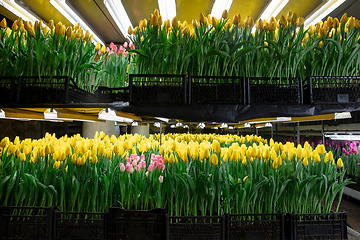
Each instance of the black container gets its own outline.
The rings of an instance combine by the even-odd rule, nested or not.
[[[236,104],[245,105],[246,98],[245,93],[245,77],[216,76],[189,76],[189,104],[206,104],[210,103],[221,104]]]
[[[18,81],[16,77],[9,77],[3,76],[5,77],[0,77],[0,103],[13,103],[16,101],[15,96],[15,95],[17,92],[17,81]]]
[[[97,90],[95,94],[97,95],[97,102],[100,103],[107,103],[120,102],[120,101],[124,102],[128,102],[129,100],[129,87],[117,88],[112,88],[104,87],[100,86]]]
[[[127,239],[140,240],[144,239],[151,240],[159,240],[165,239],[165,235],[166,231],[165,226],[165,216],[167,211],[167,207],[148,210],[126,210],[112,205],[109,209],[108,229],[109,233],[108,234],[109,240]]]
[[[314,104],[328,104],[351,103],[360,103],[360,77],[356,76],[313,76],[305,79],[304,86],[304,97],[305,103]]]
[[[255,105],[268,104],[303,104],[302,91],[302,78],[275,78],[253,77],[247,77],[246,81],[248,98],[247,104]]]
[[[65,212],[55,211],[54,216],[55,216],[54,229],[54,235],[53,239],[58,240],[64,239],[81,240],[86,239],[103,240],[107,239],[107,213],[87,212]]]
[[[225,240],[225,215],[217,216],[168,216],[167,214],[166,219],[167,224],[166,231],[167,229],[166,240],[203,240],[207,239],[218,240]]]
[[[16,103],[28,103],[32,104],[43,103],[59,103],[63,104],[70,103],[95,103],[97,99],[96,95],[83,90],[77,87],[71,77],[67,76],[56,76],[50,77],[46,76],[42,76],[40,80],[38,76],[23,76],[18,79],[17,99]]]
[[[277,213],[275,214],[226,214],[226,231],[228,240],[277,240],[284,240],[284,213]]]
[[[347,212],[334,213],[336,212],[332,212],[330,213],[324,213],[302,214],[286,214],[285,219],[285,235],[288,240],[295,240],[300,239],[304,240],[321,239],[331,240],[336,239],[347,239]]]
[[[5,239],[9,240],[18,239],[35,239],[39,240],[52,239],[52,233],[54,214],[54,208],[50,207],[26,207],[4,206],[0,206],[0,239]]]
[[[186,75],[179,75],[157,74],[129,74],[129,82],[130,104],[151,104],[155,103],[160,104],[182,104],[187,103],[187,79]]]

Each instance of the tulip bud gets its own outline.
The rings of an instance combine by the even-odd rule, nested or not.
[[[55,21],[51,20],[49,22],[49,27],[51,30],[54,29],[54,22]]]
[[[88,41],[90,37],[90,33],[89,30],[86,30],[85,37],[85,41]]]
[[[247,24],[249,27],[253,27],[254,25],[254,21],[252,17],[249,17],[247,23]]]
[[[80,27],[79,21],[78,23],[77,21],[74,25],[74,29],[75,31],[79,29]]]
[[[261,21],[261,17],[256,23],[256,28],[260,30],[264,28],[264,25],[262,19]]]
[[[329,27],[332,26],[333,22],[333,19],[330,15],[327,19],[327,24],[328,22]]]
[[[291,23],[295,23],[297,18],[297,14],[296,13],[292,13],[290,20]]]
[[[99,51],[101,48],[100,42],[97,42],[96,47],[95,46],[96,51]]]
[[[154,11],[154,15],[157,17],[159,17],[159,13],[158,9],[155,9]]]
[[[39,21],[35,21],[34,29],[37,31],[39,30]]]
[[[214,17],[212,17],[212,24],[214,27],[218,25],[218,22],[216,18]]]
[[[304,18],[300,17],[299,17],[297,21],[297,26],[300,27],[304,25]]]
[[[291,23],[291,17],[293,13],[291,12],[293,11],[289,11],[287,14],[286,20]]]
[[[174,28],[178,27],[178,20],[176,16],[174,17],[173,18],[171,22],[172,27]]]
[[[287,25],[287,21],[283,15],[282,15],[279,22],[281,26],[286,27]]]
[[[337,29],[339,26],[339,20],[336,18],[334,18],[333,21],[333,28]]]
[[[106,53],[106,47],[104,46],[101,47],[101,52],[102,54]]]
[[[205,24],[205,15],[202,13],[200,13],[199,18],[200,23]]]
[[[158,26],[159,25],[158,22],[158,17],[155,15],[153,15],[151,21],[153,26]]]
[[[159,15],[157,20],[158,24],[158,26],[162,26],[163,22],[162,20],[162,16],[160,15]]]
[[[0,23],[0,27],[2,28],[6,28],[7,27],[7,23],[5,18],[3,18],[3,19]]]
[[[340,168],[344,167],[343,166],[343,162],[341,158],[340,157],[337,161],[337,166]]]
[[[222,18],[225,19],[229,18],[228,17],[228,13],[226,9],[225,9],[222,14]]]
[[[46,26],[44,29],[44,36],[48,36],[47,35],[49,31],[49,28]]]
[[[31,28],[28,21],[26,21],[25,20],[24,25],[25,30],[29,31]]]
[[[360,20],[357,19],[355,22],[355,26],[357,30],[360,26]]]
[[[133,31],[133,34],[136,34],[137,33],[139,29],[137,25]]]
[[[18,27],[22,27],[20,26],[24,25],[24,23],[21,17],[20,17],[17,19],[17,23]]]
[[[40,29],[43,30],[44,26],[43,27],[43,22],[44,21],[40,20],[39,25]]]
[[[131,26],[129,26],[128,29],[128,34],[131,35],[133,34],[133,31]]]
[[[233,17],[232,22],[232,24],[237,26],[239,22],[238,15],[235,14]]]
[[[346,24],[348,20],[347,13],[345,13],[342,17],[340,21],[340,24],[344,25],[345,24]]]
[[[197,23],[197,19],[196,21],[195,17],[192,21],[192,26],[195,27],[196,27]]]
[[[355,18],[354,17],[350,17],[348,23],[348,28],[351,29],[355,27]]]
[[[71,37],[72,33],[72,28],[70,27],[69,26],[66,30],[66,35],[67,37]]]

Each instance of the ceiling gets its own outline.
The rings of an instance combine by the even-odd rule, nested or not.
[[[102,0],[66,0],[66,2],[92,29],[106,44],[114,43],[119,44],[125,42],[125,38],[122,34],[106,8]],[[179,20],[184,21],[191,22],[193,18],[199,19],[199,13],[210,14],[215,0],[176,0],[177,16]],[[55,23],[59,21],[68,26],[72,24],[64,17],[50,4],[50,0],[14,0],[19,4],[31,11],[45,22],[49,22],[52,18]],[[150,14],[158,7],[158,0],[121,0],[126,11],[134,27],[138,25],[140,20],[145,18],[148,19]],[[257,19],[270,1],[270,0],[234,0],[229,10],[228,18],[232,18],[234,14],[240,13],[243,20],[249,15],[255,19]],[[326,0],[290,0],[277,17],[282,15],[286,16],[288,11],[293,11],[299,16],[306,17],[321,4]],[[347,0],[331,13],[331,16],[340,18],[345,12],[349,15],[360,19],[360,1],[356,0]],[[2,0],[0,2],[0,17],[5,17],[13,21],[18,17],[1,5]]]

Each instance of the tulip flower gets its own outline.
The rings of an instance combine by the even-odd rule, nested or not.
[[[340,157],[337,161],[337,166],[340,168],[344,167],[343,166],[343,162],[341,158]]]
[[[163,183],[163,176],[160,175],[159,178],[159,182],[162,183]]]
[[[228,17],[228,13],[226,9],[225,9],[222,14],[222,18],[225,19],[229,18]]]
[[[0,23],[0,27],[2,28],[6,28],[7,26],[6,20],[4,17],[3,19]]]
[[[121,162],[119,167],[121,172],[125,172],[125,168],[126,169],[124,164],[122,163]]]
[[[341,23],[342,25],[346,24],[348,20],[347,13],[344,13],[344,14],[341,19],[340,21],[340,25]]]

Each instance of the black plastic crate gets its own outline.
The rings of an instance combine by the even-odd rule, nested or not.
[[[302,91],[302,78],[274,78],[252,77],[247,77],[247,92],[248,100],[247,104],[253,104],[251,105],[262,104],[303,104]]]
[[[53,239],[57,240],[66,239],[79,240],[88,239],[99,240],[103,240],[107,239],[107,213],[89,212],[67,212],[55,211],[54,216],[55,216],[54,231],[53,229],[54,235]]]
[[[54,208],[48,207],[26,207],[4,206],[0,206],[0,239],[12,240],[15,239],[35,239],[39,240],[52,239],[52,233]]]
[[[217,216],[168,216],[167,214],[166,218],[167,226],[166,231],[167,229],[166,239],[169,240],[217,240],[225,240],[225,215]]]
[[[206,104],[210,103],[221,104],[236,104],[245,105],[246,100],[245,93],[245,77],[216,76],[189,76],[189,104]]]
[[[23,76],[18,79],[17,99],[17,103],[84,103],[94,103],[98,100],[95,94],[85,91],[77,87],[71,77],[67,76],[52,76],[54,77],[42,76],[39,80],[39,76]]]
[[[286,214],[285,219],[285,235],[288,240],[301,240],[324,239],[330,240],[337,239],[347,239],[347,212],[334,213],[336,212],[332,212],[330,213],[324,213],[302,214]]]
[[[16,77],[10,77],[2,76],[4,77],[0,77],[0,103],[13,103],[17,100],[15,99],[15,95],[17,92],[17,81],[18,81]]]
[[[97,95],[97,102],[100,103],[107,103],[120,102],[120,101],[124,102],[128,102],[129,100],[129,87],[117,88],[112,88],[104,87],[100,86],[97,90],[95,94]]]
[[[232,240],[236,239],[237,240],[284,240],[284,213],[275,213],[273,214],[226,214],[226,225],[227,239]]]
[[[327,104],[350,103],[356,103],[360,102],[360,77],[356,76],[313,76],[305,79],[304,88],[304,99],[306,103],[315,104]]]
[[[129,74],[129,84],[130,104],[148,104],[155,103],[160,104],[182,104],[187,103],[187,79],[186,75],[151,74]]]
[[[139,240],[145,239],[150,240],[159,240],[165,239],[166,229],[165,220],[165,216],[167,211],[166,207],[162,208],[155,209],[149,210],[125,210],[115,206],[109,207],[108,234],[110,240],[126,239]]]

